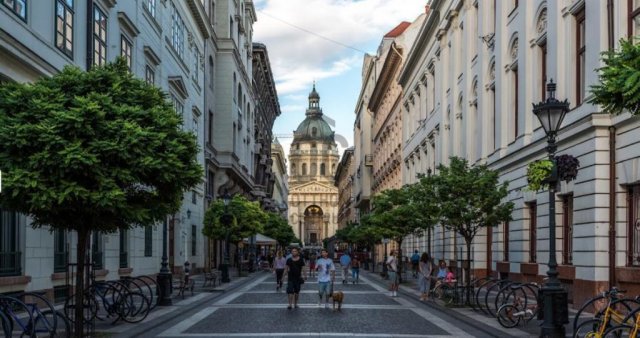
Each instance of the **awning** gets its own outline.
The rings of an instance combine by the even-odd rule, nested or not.
[[[277,241],[276,240],[262,234],[259,233],[255,235],[256,239],[255,244],[258,245],[276,245]],[[246,243],[250,243],[249,238],[244,238],[243,242]]]

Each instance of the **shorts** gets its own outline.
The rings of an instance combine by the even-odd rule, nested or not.
[[[390,271],[386,272],[388,273],[389,280],[392,284],[396,284],[397,282],[397,275],[395,271]]]
[[[318,282],[318,285],[319,289],[318,289],[320,297],[322,297],[322,295],[329,296],[330,288],[330,282]]]
[[[300,292],[301,286],[300,279],[296,279],[298,280],[288,280],[286,292],[288,293],[286,294],[297,294]]]

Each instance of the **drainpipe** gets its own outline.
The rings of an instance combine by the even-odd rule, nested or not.
[[[615,152],[616,134],[616,126],[611,126],[608,128],[609,132],[609,217],[609,287],[616,285],[615,269],[616,265],[615,257],[616,253],[616,231],[615,227],[616,223],[616,179],[617,175],[616,170],[616,156]],[[613,50],[614,46],[614,28],[613,5],[613,0],[607,0],[608,40],[608,46],[609,50]]]
[[[616,126],[609,126],[609,171],[610,175],[609,180],[609,285],[613,287],[616,283],[615,269],[616,239],[616,231],[615,227],[616,223],[616,159],[615,151],[616,137]]]
[[[86,69],[88,72],[91,68],[93,63],[93,1],[86,1],[87,10],[86,15],[87,15],[86,20],[87,20],[86,31]]]

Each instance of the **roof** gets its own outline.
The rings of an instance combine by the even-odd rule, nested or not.
[[[329,142],[334,143],[334,133],[331,128],[321,115],[308,115],[300,124],[294,134],[294,142],[299,141],[312,141]]]
[[[412,24],[406,21],[403,21],[386,34],[385,33],[384,38],[394,38],[402,34],[402,33]]]

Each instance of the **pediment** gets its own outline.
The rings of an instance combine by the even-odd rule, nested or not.
[[[337,187],[317,182],[310,182],[294,187],[290,188],[289,194],[296,193],[337,193]]]

